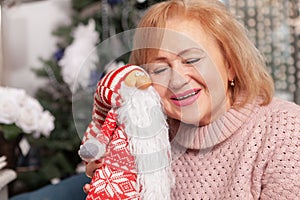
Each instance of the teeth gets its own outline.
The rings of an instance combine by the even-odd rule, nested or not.
[[[194,91],[196,92],[193,92],[184,96],[177,98],[177,100],[182,100],[194,95],[198,93],[199,92]]]

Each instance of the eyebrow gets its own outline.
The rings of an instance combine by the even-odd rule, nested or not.
[[[196,50],[202,52],[200,53],[205,53],[205,51],[204,50],[199,48],[194,47],[192,48],[186,49],[178,53],[178,56],[180,56],[186,53],[189,53],[191,51],[195,51]]]
[[[164,61],[168,59],[165,57],[158,57],[153,60],[154,61]]]
[[[176,56],[180,56],[179,57],[187,53],[191,52],[196,51],[196,50],[202,52],[200,53],[204,53],[206,52],[202,49],[194,47],[186,49],[183,49],[185,50],[179,52]],[[162,61],[166,61],[169,60],[165,57],[157,57],[154,59],[149,61],[152,62]]]

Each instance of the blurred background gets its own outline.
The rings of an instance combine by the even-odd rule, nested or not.
[[[49,134],[37,135],[32,132],[26,133],[14,124],[0,124],[0,155],[7,155],[7,167],[14,170],[17,174],[16,178],[8,183],[8,192],[10,196],[37,189],[49,184],[54,184],[66,178],[83,171],[81,161],[77,155],[82,133],[91,117],[92,95],[95,84],[104,71],[108,68],[117,66],[127,62],[129,50],[131,46],[131,32],[123,32],[133,29],[142,15],[149,6],[162,0],[16,0],[2,0],[0,12],[1,33],[0,42],[0,86],[4,86],[21,89],[39,102],[44,110],[48,110],[54,118],[54,127]],[[246,26],[253,41],[266,58],[269,73],[273,76],[275,82],[276,96],[300,104],[300,0],[222,0],[237,17],[240,22]]]

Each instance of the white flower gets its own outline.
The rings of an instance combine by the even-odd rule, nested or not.
[[[20,89],[12,89],[4,87],[0,87],[0,123],[6,124],[10,124],[15,122],[19,116],[19,111],[21,107],[20,104],[20,102],[24,99],[25,95],[25,91]]]
[[[50,113],[49,111],[44,111],[41,115],[38,124],[37,133],[39,138],[40,134],[44,135],[45,137],[49,137],[49,136],[51,132],[54,128],[54,118]]]
[[[20,114],[18,119],[15,121],[16,125],[20,127],[25,133],[31,133],[37,130],[38,124],[41,114],[43,110],[42,106],[41,106],[37,100],[27,96],[22,103],[21,109],[19,111]]]
[[[25,90],[21,89],[12,88],[6,87],[0,87],[0,124],[14,124],[18,127],[21,128],[24,133],[30,134],[34,134],[39,137],[41,134],[47,137],[49,136],[51,132],[54,128],[54,118],[49,111],[45,111],[41,105],[37,100],[26,94]]]
[[[95,52],[95,47],[99,39],[99,35],[97,31],[95,31],[95,21],[91,19],[88,24],[85,26],[81,24],[74,30],[73,35],[74,39],[71,45],[66,48],[63,58],[59,62],[59,64],[62,68],[62,75],[64,80],[69,86],[72,92],[74,92],[80,87],[87,88],[89,82],[91,71],[96,69],[96,65],[99,61],[98,55],[96,50]]]

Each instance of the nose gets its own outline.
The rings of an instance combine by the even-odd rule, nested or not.
[[[142,77],[138,77],[136,81],[136,85],[135,83],[136,88],[141,89],[147,89],[152,83],[151,79],[147,76],[140,76]]]
[[[184,71],[184,67],[179,64],[175,65],[177,66],[173,65],[173,66],[170,79],[169,86],[172,89],[179,89],[186,85],[188,82],[186,75],[185,77],[186,72]]]

